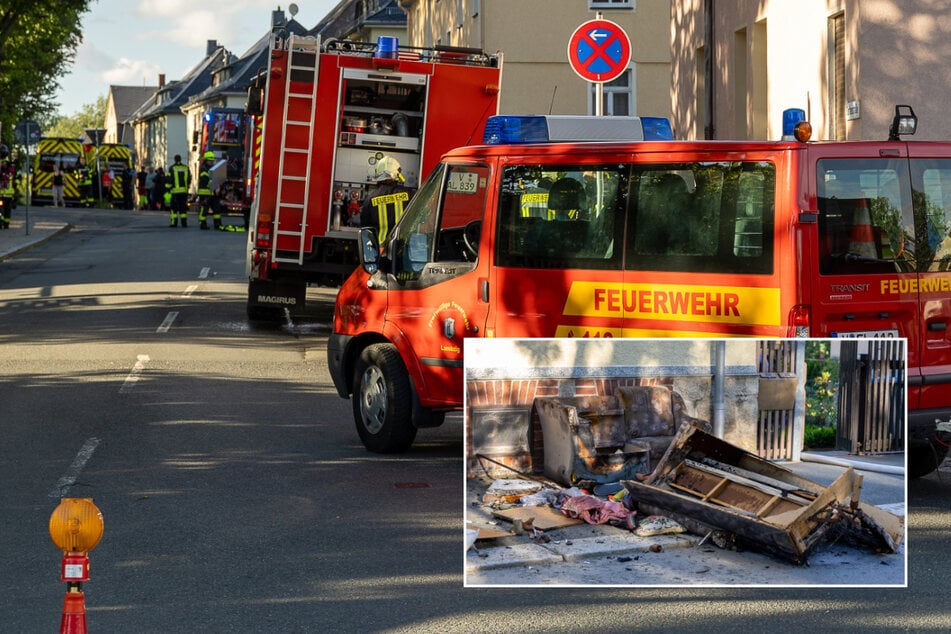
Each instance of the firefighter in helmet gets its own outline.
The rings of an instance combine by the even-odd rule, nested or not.
[[[361,226],[376,228],[381,243],[385,240],[386,236],[402,215],[406,204],[412,196],[414,190],[405,186],[405,179],[402,174],[400,164],[394,157],[384,156],[376,162],[375,169],[376,187],[369,192],[362,206],[360,221]]]
[[[212,187],[211,168],[215,159],[214,152],[208,151],[203,154],[199,169],[197,192],[199,207],[199,229],[208,230],[207,218],[209,211],[212,216],[215,229],[221,229],[221,213],[218,198]]]
[[[188,167],[181,162],[181,156],[176,154],[174,158],[174,163],[169,167],[166,183],[166,192],[170,197],[170,227],[177,227],[180,219],[182,228],[187,228],[187,220],[188,192],[191,182],[191,173]]]
[[[80,157],[78,176],[78,186],[80,202],[84,207],[92,207],[94,202],[93,191],[93,176],[84,158]]]
[[[15,203],[16,193],[16,170],[12,163],[7,145],[0,145],[0,230],[8,229],[11,221],[11,212]]]

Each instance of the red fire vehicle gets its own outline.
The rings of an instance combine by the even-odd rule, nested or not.
[[[307,284],[338,284],[357,267],[357,228],[348,223],[347,204],[360,205],[375,177],[375,164],[389,156],[399,161],[406,187],[415,188],[446,150],[480,140],[487,118],[497,112],[502,59],[476,50],[452,48],[417,49],[399,46],[394,38],[384,38],[375,46],[362,43],[332,41],[322,45],[318,37],[272,36],[270,62],[262,94],[249,96],[249,114],[260,116],[263,130],[248,245],[248,315],[253,319],[273,319],[304,305]],[[261,103],[259,111],[250,106]]]
[[[249,117],[243,108],[214,107],[203,113],[201,129],[196,130],[198,152],[196,154],[196,162],[191,172],[198,174],[201,160],[207,152],[212,152],[217,159],[226,161],[223,165],[223,174],[217,186],[220,203],[227,211],[245,211],[249,202],[245,194],[245,151],[246,139],[249,126]]]
[[[406,451],[420,427],[441,423],[443,413],[463,404],[463,350],[465,337],[849,337],[907,337],[910,473],[920,475],[934,469],[948,449],[935,439],[936,423],[951,420],[951,143],[901,141],[915,126],[913,114],[897,111],[890,140],[856,142],[756,141],[669,141],[645,128],[645,142],[598,143],[552,142],[555,138],[574,140],[590,134],[564,135],[545,117],[494,117],[487,127],[488,144],[447,152],[382,245],[365,229],[361,234],[361,267],[340,287],[327,359],[339,395],[352,398],[357,430],[370,451]]]

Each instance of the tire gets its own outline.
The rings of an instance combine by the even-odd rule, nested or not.
[[[407,371],[395,347],[389,344],[373,344],[362,351],[355,369],[352,400],[354,418],[358,434],[367,450],[376,453],[401,453],[407,451],[415,439],[417,430],[412,421],[412,389]]]
[[[932,441],[920,442],[909,443],[908,468],[908,473],[910,478],[921,478],[931,473],[937,469],[944,460],[948,453],[949,448]]]

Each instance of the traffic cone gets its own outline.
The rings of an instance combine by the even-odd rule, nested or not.
[[[865,198],[858,199],[854,213],[850,237],[849,252],[864,257],[874,259],[878,257],[875,243],[873,227],[872,227],[867,203]]]
[[[87,634],[84,594],[82,591],[67,591],[65,595],[64,605],[61,623],[60,634]]]

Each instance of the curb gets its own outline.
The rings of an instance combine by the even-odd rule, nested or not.
[[[887,474],[904,476],[905,472],[905,468],[889,465],[877,464],[859,459],[850,459],[848,460],[825,455],[807,452],[803,452],[799,455],[801,461],[813,462],[827,464],[842,467],[852,467],[859,471],[867,471]]]
[[[74,226],[68,223],[58,229],[47,234],[25,242],[4,252],[0,252],[0,261],[8,259],[24,252],[34,247],[44,243],[61,234],[70,231]]]

